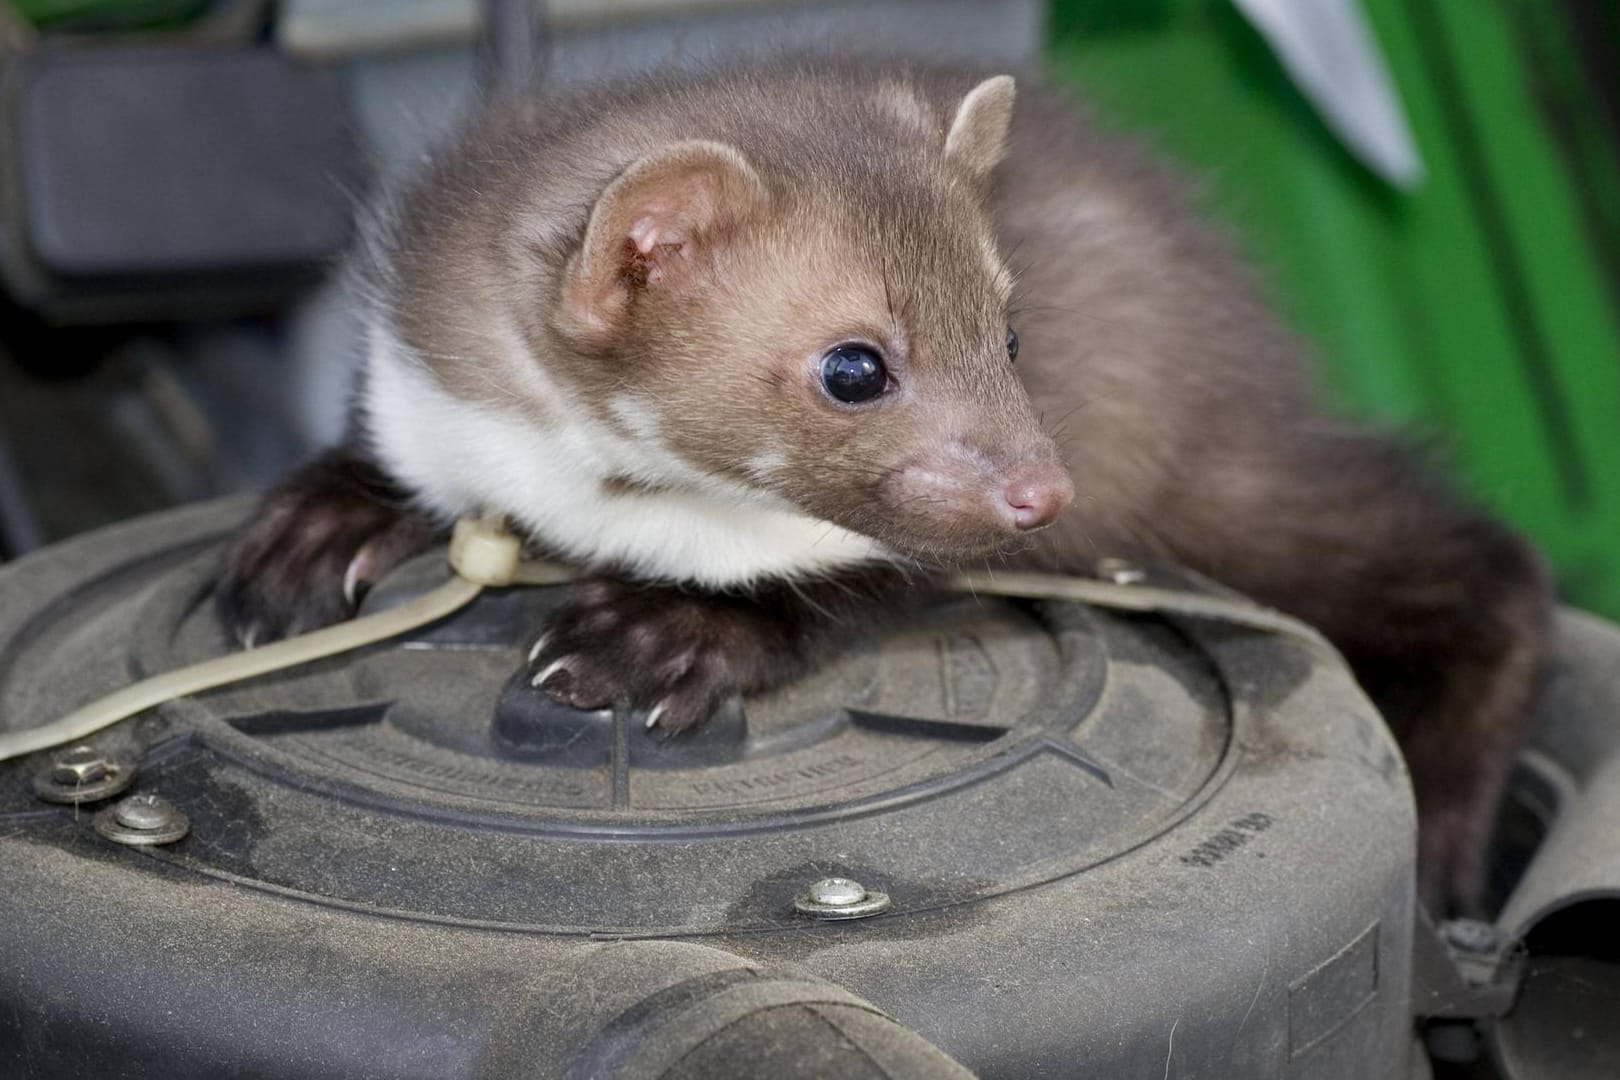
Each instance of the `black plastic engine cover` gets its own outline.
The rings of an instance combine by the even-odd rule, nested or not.
[[[395,642],[167,705],[102,738],[140,756],[135,790],[161,793],[191,817],[190,835],[174,845],[135,852],[98,838],[85,811],[36,801],[29,780],[40,759],[0,767],[0,1075],[365,1077],[589,1076],[605,1030],[695,970],[733,966],[795,972],[851,989],[986,1077],[1185,1075],[1331,1078],[1406,1075],[1413,821],[1406,775],[1385,728],[1334,655],[1314,645],[1214,623],[1122,616],[1082,606],[945,597],[901,633],[850,642],[847,653],[798,685],[739,704],[694,736],[665,740],[631,714],[573,712],[551,704],[521,678],[522,653],[561,590],[493,590],[455,617]],[[80,539],[0,571],[0,730],[33,726],[132,680],[221,652],[208,601],[219,541],[244,510],[234,502],[179,511]],[[836,874],[890,894],[888,914],[829,925],[796,914],[792,900],[810,882]],[[384,606],[444,576],[440,555],[410,565],[367,601]]]
[[[3,60],[0,73],[0,276],[17,303],[57,323],[176,319],[258,312],[310,286],[347,245],[361,168],[340,71],[293,61],[272,49],[256,47],[75,47],[57,42]]]

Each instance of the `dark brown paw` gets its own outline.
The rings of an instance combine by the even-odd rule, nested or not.
[[[229,546],[214,597],[219,618],[231,638],[247,648],[350,618],[368,587],[430,542],[434,531],[427,520],[407,507],[402,496],[376,468],[338,451],[320,458],[273,490]]]
[[[797,673],[801,666],[790,628],[791,620],[767,603],[747,598],[699,594],[603,579],[576,584],[530,652],[533,684],[561,703],[589,710],[617,704],[647,711],[647,724],[674,733],[702,724],[726,698],[766,686]]]
[[[1487,914],[1484,901],[1486,874],[1484,858],[1489,838],[1484,827],[1494,819],[1494,801],[1479,805],[1482,800],[1435,806],[1432,799],[1427,807],[1420,800],[1417,869],[1418,898],[1435,918],[1484,918]]]

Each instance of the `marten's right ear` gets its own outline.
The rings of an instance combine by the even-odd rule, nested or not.
[[[721,244],[763,201],[764,187],[754,170],[737,150],[717,142],[688,141],[669,146],[636,161],[610,183],[593,208],[582,246],[569,261],[562,281],[560,320],[564,328],[586,337],[603,337],[611,333],[640,290],[674,287]]]
[[[961,101],[947,136],[945,157],[966,169],[976,181],[984,182],[1005,153],[1013,112],[1016,88],[1015,81],[1011,76],[1002,75],[987,79],[976,86]]]

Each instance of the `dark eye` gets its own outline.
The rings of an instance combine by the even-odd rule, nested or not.
[[[851,404],[866,402],[882,394],[888,383],[887,371],[880,356],[870,348],[858,345],[841,345],[829,351],[823,359],[821,377],[826,390],[837,400]]]
[[[1019,351],[1019,339],[1015,331],[1009,326],[1006,332],[1006,346],[1010,361],[1016,361]]]

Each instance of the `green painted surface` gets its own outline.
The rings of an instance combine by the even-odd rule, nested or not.
[[[1620,174],[1610,132],[1548,102],[1580,102],[1581,85],[1568,26],[1540,0],[1362,0],[1396,79],[1429,174],[1423,186],[1408,195],[1390,189],[1349,157],[1228,0],[1060,0],[1054,5],[1049,63],[1054,75],[1084,88],[1113,123],[1141,133],[1201,178],[1206,201],[1268,274],[1284,312],[1315,348],[1325,391],[1345,409],[1396,426],[1435,435],[1474,494],[1534,537],[1552,559],[1570,600],[1620,617],[1620,278],[1603,271],[1620,265]]]
[[[65,24],[77,27],[86,26],[98,29],[132,29],[164,26],[187,20],[199,14],[206,5],[207,0],[0,0],[0,5],[7,5],[24,21],[41,27]]]

